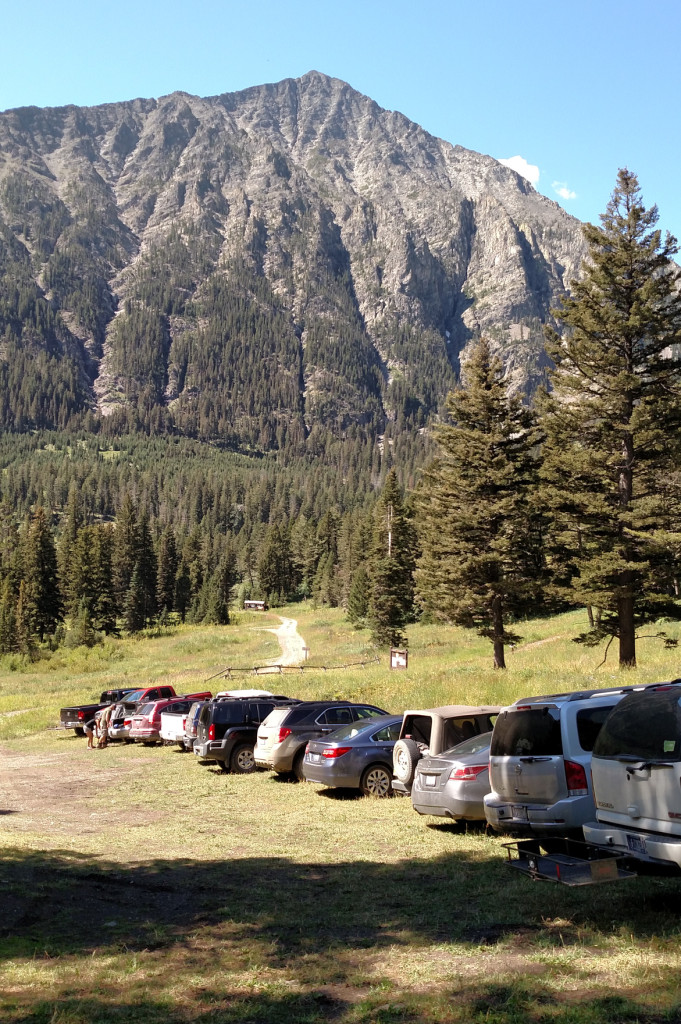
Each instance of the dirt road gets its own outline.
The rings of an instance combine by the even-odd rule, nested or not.
[[[302,663],[305,659],[305,641],[297,630],[297,619],[280,617],[282,623],[279,627],[268,630],[276,636],[281,646],[281,656],[272,660],[270,664],[285,665],[296,665]]]

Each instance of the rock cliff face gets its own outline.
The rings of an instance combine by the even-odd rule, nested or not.
[[[29,353],[44,361],[42,381],[66,378],[47,411],[31,412],[29,397],[14,401],[11,368],[6,374],[5,426],[62,424],[88,407],[105,414],[171,417],[180,430],[272,447],[290,442],[303,445],[321,427],[335,431],[384,427],[387,419],[424,424],[455,381],[461,351],[479,332],[493,340],[517,389],[532,390],[545,366],[541,327],[579,269],[585,251],[579,223],[514,172],[492,159],[432,137],[400,114],[384,110],[342,82],[312,71],[302,78],[204,99],[182,94],[91,108],[22,109],[0,113],[0,326],[5,338],[0,355],[19,363]]]

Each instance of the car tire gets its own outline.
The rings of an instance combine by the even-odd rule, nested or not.
[[[256,770],[256,765],[254,757],[254,749],[253,744],[243,743],[235,746],[230,756],[229,765],[231,772],[235,774],[250,774]]]
[[[304,746],[303,749],[297,753],[293,760],[292,769],[294,775],[299,782],[304,782],[306,781],[303,769],[303,765],[305,752]]]
[[[410,739],[401,739],[396,741],[393,751],[393,758],[394,774],[397,779],[404,784],[410,784],[413,780],[417,763],[421,758],[422,754],[416,742]]]
[[[74,731],[76,736],[84,736],[85,732],[84,728],[80,727],[75,727]]]
[[[360,786],[363,793],[367,796],[378,798],[384,798],[392,795],[392,779],[390,771],[386,765],[380,764],[376,764],[368,767],[364,772],[361,779]]]

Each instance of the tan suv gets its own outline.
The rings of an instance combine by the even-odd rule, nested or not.
[[[492,730],[496,716],[501,708],[497,706],[479,706],[452,705],[435,708],[405,711],[400,736],[393,750],[393,790],[402,794],[409,794],[418,762],[423,756],[440,754],[469,738]]]
[[[336,701],[303,701],[293,707],[275,708],[258,728],[256,745],[254,751],[255,763],[261,767],[269,768],[280,774],[293,772],[300,780],[304,780],[303,763],[307,741],[319,739],[334,732],[342,726],[377,716],[387,716],[388,712],[374,706],[340,700]]]

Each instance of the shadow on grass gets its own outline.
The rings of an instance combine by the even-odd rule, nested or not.
[[[71,980],[6,994],[0,1016],[13,1024],[82,1024],[108,1021],[211,1024],[238,1022],[300,1024],[334,1021],[356,1024],[493,1022],[497,1024],[662,1024],[680,1021],[679,1015],[653,1014],[643,1002],[597,997],[599,978],[557,996],[542,981],[541,953],[560,956],[570,946],[590,952],[611,935],[626,934],[633,950],[637,940],[656,935],[674,939],[681,933],[678,882],[650,879],[578,890],[531,883],[491,856],[484,835],[471,852],[397,862],[298,863],[282,856],[211,861],[161,860],[130,868],[71,851],[35,852],[11,850],[0,853],[0,959],[50,965],[82,963],[84,999],[76,1000]],[[443,984],[414,986],[398,972],[399,982],[382,983],[381,965],[402,950],[424,967],[447,960]],[[182,997],[149,998],[161,963],[163,979],[188,979]],[[135,961],[129,982],[125,965],[97,978],[95,999],[86,971],[99,971],[99,957]],[[461,974],[459,956],[485,954],[493,956],[493,968]],[[674,968],[661,969],[653,987],[665,997],[677,993]],[[242,973],[262,976],[255,989],[229,988],[228,977]],[[636,996],[645,989],[633,975],[626,982]]]
[[[114,1021],[129,1024],[292,1024],[323,1024],[330,1021],[342,1024],[431,1024],[524,1024],[633,1024],[679,1024],[678,1006],[666,1012],[651,1013],[642,1003],[619,997],[589,997],[575,1005],[574,1000],[560,1000],[547,992],[539,983],[500,985],[485,983],[472,987],[465,984],[434,993],[366,990],[349,992],[319,989],[303,993],[271,994],[266,992],[244,993],[225,988],[190,992],[190,998],[174,1005],[147,997],[131,1001],[124,996],[46,999],[27,1004],[6,1004],[4,1020],[11,1024],[109,1024]]]
[[[132,868],[73,851],[33,852],[14,850],[0,851],[0,958],[46,952],[55,957],[114,945],[129,950],[172,948],[197,927],[220,930],[228,926],[231,939],[268,944],[267,963],[278,967],[294,958],[309,955],[333,962],[340,949],[378,949],[400,945],[422,947],[445,942],[478,945],[526,943],[529,934],[542,950],[552,946],[591,943],[618,930],[639,938],[681,934],[681,896],[677,879],[642,879],[607,885],[573,888],[531,882],[489,854],[490,847],[482,834],[473,853],[452,852],[433,859],[409,859],[384,864],[376,861],[301,863],[280,856],[209,861],[160,859]],[[551,924],[553,918],[561,920],[560,940]]]

